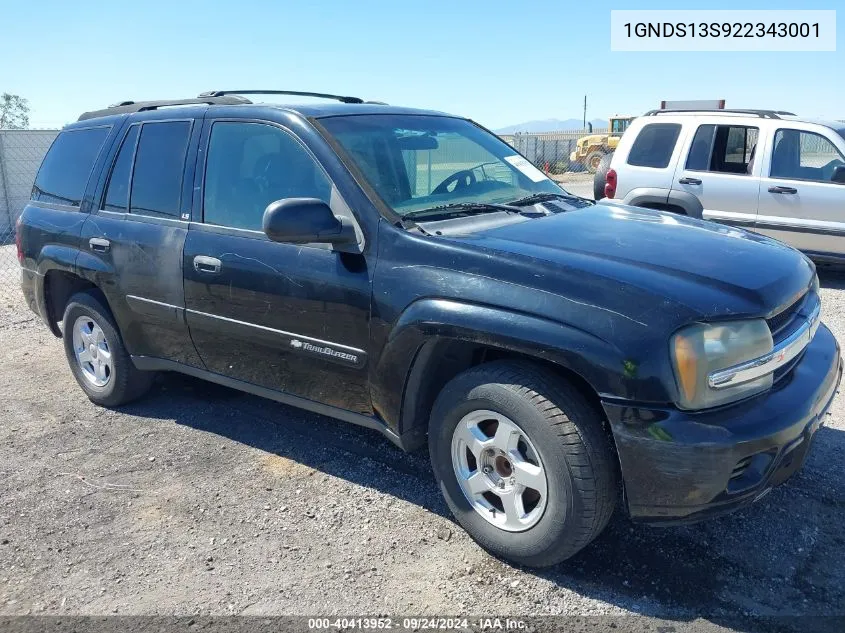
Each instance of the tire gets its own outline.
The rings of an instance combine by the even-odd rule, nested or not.
[[[603,151],[599,150],[595,150],[588,155],[584,162],[587,170],[590,173],[595,174],[601,162],[602,158],[606,155]]]
[[[572,556],[591,542],[606,527],[617,501],[618,479],[613,452],[600,415],[573,385],[528,362],[496,361],[469,369],[448,383],[435,401],[429,425],[429,449],[435,477],[447,503],[458,522],[485,550],[517,564],[535,567],[551,566]],[[459,437],[481,438],[476,431],[485,428],[483,446],[494,445],[503,422],[506,436],[516,427],[517,447],[506,455],[512,459],[508,488],[491,481],[508,477],[507,468],[500,469],[502,455],[490,456],[491,448],[481,448],[482,462],[475,458],[475,474],[489,479],[472,479],[485,492],[472,498],[464,489],[470,486],[465,475],[473,472],[466,443]],[[513,521],[503,506],[522,488],[522,498]],[[501,508],[490,500],[490,493],[500,496]],[[545,476],[545,497],[537,492],[544,486],[537,469]],[[484,418],[495,419],[495,429],[489,420],[472,425]],[[524,479],[537,489],[521,485]]]
[[[604,192],[606,181],[607,172],[609,171],[611,162],[613,157],[613,152],[604,155],[599,164],[594,176],[593,188],[594,190],[594,200],[597,201],[605,197]]]
[[[133,364],[111,315],[98,296],[91,292],[81,292],[72,296],[66,307],[63,318],[63,337],[65,353],[72,372],[77,382],[92,402],[105,407],[120,406],[138,398],[146,393],[154,380],[155,374],[138,370]]]

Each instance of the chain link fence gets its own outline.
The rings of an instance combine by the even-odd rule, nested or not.
[[[519,133],[511,135],[504,135],[500,137],[522,154],[536,166],[550,176],[555,176],[570,173],[594,172],[598,160],[609,151],[607,147],[607,129],[594,129],[592,130],[577,130],[542,133]]]
[[[18,291],[20,275],[15,246],[15,223],[29,198],[36,174],[43,158],[57,134],[58,130],[0,130],[0,289],[0,296],[4,304]]]

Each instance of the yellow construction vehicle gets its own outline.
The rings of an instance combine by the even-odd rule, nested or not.
[[[615,115],[609,119],[609,134],[591,134],[577,139],[576,148],[570,155],[570,163],[582,163],[590,173],[595,173],[603,157],[607,154],[614,151],[622,135],[634,118],[630,116]]]

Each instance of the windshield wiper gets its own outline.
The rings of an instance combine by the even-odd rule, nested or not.
[[[409,218],[414,217],[418,218],[426,216],[457,215],[469,213],[507,212],[510,213],[523,213],[523,210],[514,206],[494,203],[468,202],[446,204],[424,209],[407,212],[400,217],[405,218]]]
[[[594,202],[582,197],[567,193],[543,192],[539,192],[507,203],[511,206],[517,207],[526,206],[558,199],[576,202],[586,202],[592,204]]]

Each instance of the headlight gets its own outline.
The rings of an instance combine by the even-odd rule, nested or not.
[[[679,330],[671,339],[670,348],[678,390],[680,395],[677,403],[680,408],[691,410],[709,408],[744,398],[770,388],[773,382],[773,375],[769,373],[759,378],[732,386],[714,389],[708,385],[708,374],[761,357],[773,351],[773,339],[768,326],[764,320],[756,319],[712,324],[695,324]]]

